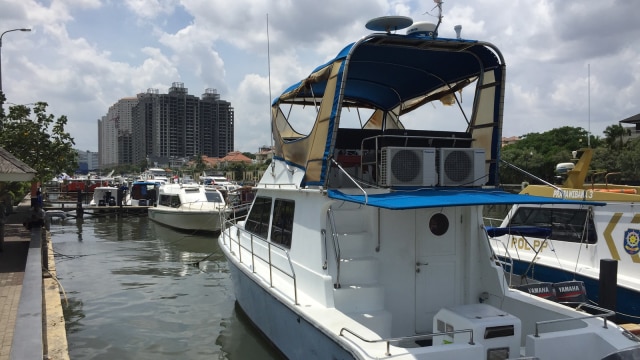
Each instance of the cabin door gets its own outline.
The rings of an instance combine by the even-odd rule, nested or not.
[[[415,271],[416,293],[415,305],[416,317],[416,333],[423,333],[435,331],[433,327],[433,318],[437,311],[445,307],[452,306],[460,303],[462,294],[460,288],[462,284],[460,263],[457,259],[460,246],[456,242],[456,226],[461,225],[454,220],[459,217],[454,206],[449,208],[427,209],[421,209],[416,212],[416,248]]]

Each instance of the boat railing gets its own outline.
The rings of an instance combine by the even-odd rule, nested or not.
[[[521,173],[546,185],[551,187],[558,191],[562,194],[562,198],[566,197],[565,196],[565,191],[561,189],[561,188],[530,173],[502,159],[499,160],[504,163],[508,166]]]
[[[367,193],[349,173],[343,169],[343,168],[335,159],[331,158],[331,160],[338,168],[341,172],[345,174],[350,181],[353,182],[364,195],[364,200],[365,206],[368,202],[368,195]]]
[[[267,265],[269,269],[269,283],[270,287],[274,287],[273,274],[274,269],[291,279],[293,283],[294,301],[295,305],[299,305],[298,300],[297,279],[288,249],[277,244],[270,242],[265,239],[250,232],[239,228],[232,222],[227,220],[223,231],[220,232],[226,245],[228,239],[230,248],[233,241],[238,247],[238,259],[240,263],[243,263],[242,255],[243,249],[251,254],[251,270],[255,275],[256,271],[255,265],[256,259]],[[290,273],[273,263],[272,255],[274,251],[273,248],[280,250],[286,257]],[[255,252],[254,248],[254,244],[259,241],[266,245],[268,257],[266,259]],[[242,235],[248,235],[250,242],[250,247],[243,245],[241,239]],[[236,230],[236,241],[231,235],[232,228]]]
[[[391,356],[390,349],[390,343],[410,340],[427,339],[431,339],[436,336],[451,336],[454,334],[465,333],[469,333],[470,338],[469,343],[470,345],[474,345],[473,330],[471,329],[453,330],[444,332],[415,335],[399,337],[380,339],[367,339],[346,327],[342,327],[340,331],[339,336],[344,336],[344,332],[347,332],[354,336],[360,340],[367,343],[386,343],[386,349],[385,356]]]
[[[509,277],[508,284],[510,288],[512,285],[513,272],[514,268],[514,263],[513,258],[510,253],[506,244],[500,240],[488,237],[489,241],[492,241],[498,244],[504,248],[504,256],[505,260],[502,260],[496,253],[493,247],[494,246],[490,246],[494,261],[501,266],[503,270],[508,273]],[[507,272],[506,267],[508,266],[510,270]]]
[[[539,327],[542,325],[572,321],[589,319],[594,318],[602,317],[603,321],[603,328],[608,329],[607,318],[610,317],[615,316],[615,312],[611,310],[606,309],[587,303],[582,303],[576,307],[576,310],[579,310],[583,307],[587,307],[601,312],[598,314],[592,314],[578,317],[574,317],[558,319],[549,320],[537,321],[535,325],[535,332],[534,336],[539,338]]]
[[[334,253],[336,264],[336,282],[333,287],[337,289],[341,287],[340,282],[340,273],[341,253],[340,249],[338,236],[332,209],[330,206],[327,210],[327,222],[331,229],[331,236],[333,244]],[[324,239],[325,243],[325,250],[327,245],[326,238],[326,231],[323,230]],[[325,263],[326,265],[326,258]]]

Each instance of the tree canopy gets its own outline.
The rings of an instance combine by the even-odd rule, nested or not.
[[[5,100],[4,95],[0,92],[0,146],[4,148],[36,171],[34,181],[43,183],[50,180],[62,172],[73,173],[78,166],[77,153],[73,148],[75,144],[74,139],[65,130],[68,120],[66,116],[61,116],[56,119],[53,114],[48,114],[46,109],[48,105],[46,102],[37,102],[31,107],[24,105],[14,105],[9,107],[9,111],[6,115],[3,106]]]
[[[604,139],[592,135],[588,138],[589,133],[581,127],[561,127],[542,133],[532,133],[522,136],[520,140],[502,148],[501,158],[508,163],[512,164],[545,181],[553,182],[555,166],[562,162],[570,162],[573,157],[572,152],[583,148],[590,147],[594,149],[594,155],[591,164],[592,173],[618,173],[618,179],[627,182],[636,182],[640,180],[640,139],[634,139],[624,142],[623,139],[630,134],[625,128],[619,125],[608,126],[604,132]],[[535,179],[502,163],[500,169],[500,179],[502,184],[512,184],[524,181],[535,182]]]

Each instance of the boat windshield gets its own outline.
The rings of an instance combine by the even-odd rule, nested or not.
[[[208,191],[206,192],[205,192],[208,203],[209,202],[223,203],[223,200],[221,194],[218,192],[214,192]]]
[[[521,227],[525,226],[542,227],[551,229],[550,239],[571,242],[594,244],[597,242],[597,234],[595,230],[595,226],[590,211],[580,208],[559,208],[519,207],[513,216],[509,223],[508,227]]]

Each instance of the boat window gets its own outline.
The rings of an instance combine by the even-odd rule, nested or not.
[[[245,230],[267,240],[269,222],[270,218],[272,199],[268,197],[257,197],[248,215],[245,225]]]
[[[529,226],[549,228],[551,229],[550,239],[571,242],[594,244],[597,242],[597,236],[591,212],[586,209],[554,208],[541,208],[519,207],[509,223],[509,226]]]
[[[429,221],[429,228],[432,233],[437,236],[441,236],[445,234],[448,230],[449,226],[449,221],[445,214],[437,213],[432,216]]]
[[[294,216],[295,202],[291,200],[277,199],[276,198],[274,208],[274,214],[273,223],[271,229],[271,242],[282,245],[287,248],[291,248],[292,231]]]
[[[178,196],[175,196],[163,194],[160,197],[159,201],[159,205],[168,206],[176,208],[180,206],[180,200]]]
[[[223,202],[222,199],[221,194],[217,192],[206,191],[205,193],[206,195],[207,201],[210,202],[222,203]]]

